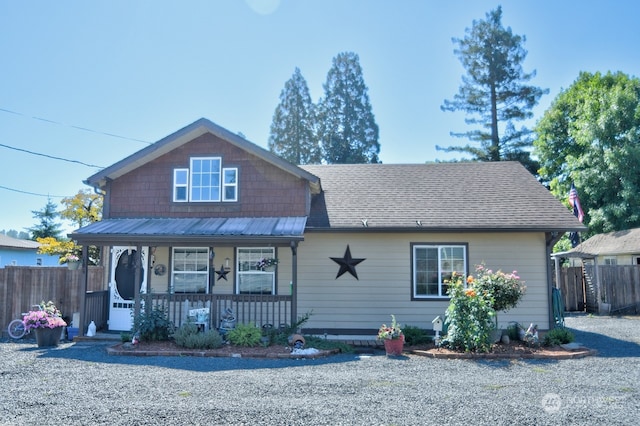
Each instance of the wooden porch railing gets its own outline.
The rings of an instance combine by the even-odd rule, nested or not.
[[[260,327],[269,324],[276,328],[284,325],[289,326],[292,320],[292,297],[283,295],[231,295],[209,294],[185,294],[149,293],[140,296],[146,306],[161,308],[167,312],[170,320],[178,327],[188,320],[189,310],[194,309],[207,308],[209,312],[209,328],[220,328],[221,317],[229,307],[233,312],[238,324],[247,324],[252,323]]]

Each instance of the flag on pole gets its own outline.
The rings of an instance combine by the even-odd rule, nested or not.
[[[569,194],[569,203],[573,209],[573,214],[577,217],[580,222],[583,222],[584,217],[584,213],[581,206],[577,190],[572,182],[571,188]],[[576,247],[580,242],[580,237],[578,232],[570,232],[570,238],[572,245],[572,247]]]

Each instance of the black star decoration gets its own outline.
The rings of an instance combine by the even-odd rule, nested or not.
[[[348,272],[357,279],[359,279],[356,271],[355,266],[367,259],[361,258],[352,258],[349,245],[348,244],[343,258],[337,258],[333,257],[329,258],[341,266],[336,277],[336,279],[345,273]]]
[[[226,270],[225,271],[224,265],[221,265],[221,267],[219,271],[215,271],[217,275],[218,275],[217,280],[223,279],[228,282],[227,275],[230,272]]]

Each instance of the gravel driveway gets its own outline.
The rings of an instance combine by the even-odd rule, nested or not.
[[[495,361],[445,360],[411,356],[392,359],[381,355],[341,355],[315,360],[282,360],[223,358],[108,356],[103,343],[85,342],[65,343],[54,349],[38,349],[34,343],[0,342],[0,425],[58,424],[63,425],[358,425],[490,424],[494,425],[589,424],[626,425],[638,424],[640,416],[640,317],[621,318],[573,316],[567,318],[566,325],[574,331],[577,341],[599,351],[597,356],[571,360],[551,361],[539,360]]]

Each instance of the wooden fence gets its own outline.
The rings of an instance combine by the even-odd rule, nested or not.
[[[70,270],[64,267],[36,267],[8,266],[0,269],[0,325],[4,333],[9,322],[15,318],[19,318],[21,313],[27,311],[32,305],[36,305],[43,301],[53,301],[63,314],[64,320],[70,321],[74,312],[79,312],[80,306],[80,295],[84,288],[84,275],[82,270]],[[103,267],[91,267],[87,268],[89,273],[87,301],[87,313],[91,312],[91,316],[97,320],[96,325],[103,322],[106,326],[106,311],[109,291],[103,290]],[[86,324],[82,324],[84,329],[88,324],[88,320]]]
[[[566,311],[583,311],[597,313],[599,304],[602,302],[610,304],[610,314],[635,314],[640,313],[640,265],[598,265],[597,269],[591,265],[584,267],[574,267],[562,268],[560,272],[560,282],[557,286],[562,292]]]

